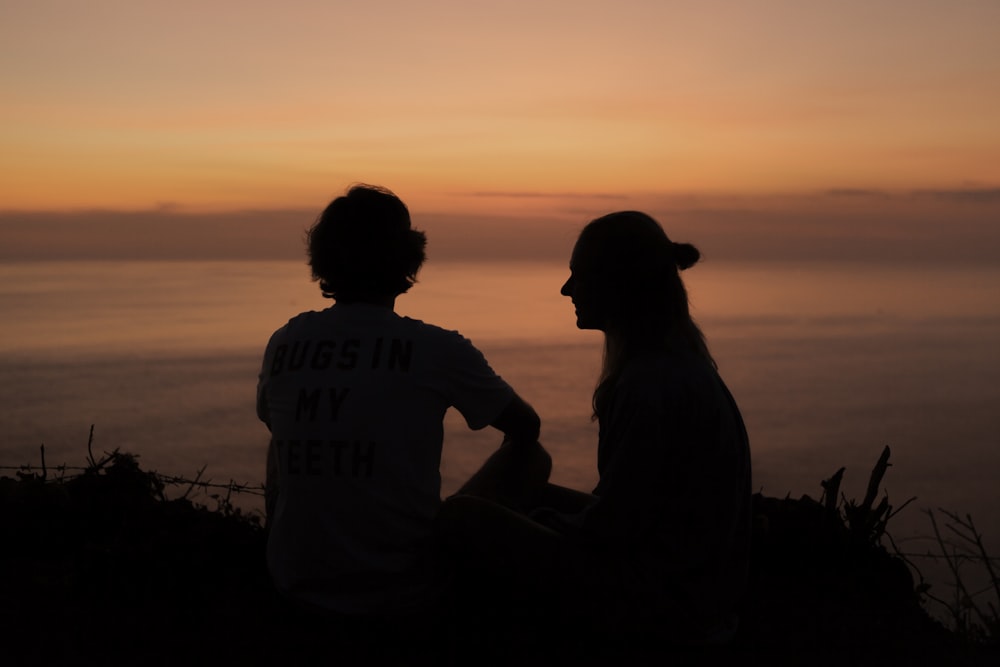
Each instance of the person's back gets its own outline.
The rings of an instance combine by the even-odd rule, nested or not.
[[[640,610],[635,620],[660,618],[670,629],[672,640],[681,643],[719,643],[732,638],[748,570],[751,504],[749,443],[740,411],[719,375],[702,332],[691,317],[687,293],[679,273],[698,262],[701,254],[692,244],[672,242],[656,220],[638,211],[621,211],[597,218],[583,229],[571,257],[571,274],[561,291],[575,303],[578,328],[603,330],[605,337],[604,363],[592,405],[600,425],[598,461],[600,481],[594,492],[598,499],[588,511],[584,526],[604,563],[606,579],[614,584],[610,597],[625,607],[608,618],[621,620],[629,617],[629,607]]]
[[[417,611],[436,594],[426,542],[440,502],[440,466],[444,414],[455,406],[474,430],[493,424],[518,438],[537,439],[538,417],[489,366],[481,353],[460,334],[395,314],[394,299],[412,285],[423,257],[423,234],[410,229],[407,210],[390,192],[358,186],[331,204],[310,233],[310,262],[325,294],[338,302],[324,311],[301,313],[275,332],[265,351],[258,388],[258,414],[272,432],[268,466],[268,565],[278,591],[295,602],[337,613],[357,615],[397,615]]]
[[[598,499],[583,521],[584,538],[598,549],[604,566],[620,572],[612,576],[623,589],[622,604],[644,608],[647,616],[668,618],[674,631],[686,632],[691,640],[698,632],[731,632],[744,586],[749,552],[750,504],[750,458],[746,431],[739,411],[726,386],[710,363],[696,354],[682,352],[646,354],[627,364],[600,419],[598,462],[600,481],[594,492]]]
[[[463,608],[481,608],[512,635],[591,650],[667,647],[680,652],[728,643],[735,637],[749,563],[751,488],[749,443],[739,408],[718,373],[702,333],[690,316],[687,294],[679,274],[701,258],[694,245],[672,242],[654,218],[627,210],[596,219],[583,229],[570,258],[570,275],[559,291],[572,300],[578,328],[603,331],[605,340],[603,365],[591,406],[599,423],[598,462],[599,482],[592,495],[550,484],[539,492],[534,506],[519,507],[473,489],[445,501],[438,519],[439,541],[461,566],[466,590],[476,591]]]

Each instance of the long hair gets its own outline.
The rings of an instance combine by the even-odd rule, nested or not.
[[[621,211],[598,218],[584,228],[577,242],[577,252],[597,271],[614,297],[606,325],[602,370],[593,397],[594,419],[605,414],[615,385],[627,363],[643,353],[657,351],[688,351],[702,357],[715,366],[703,334],[690,315],[688,296],[678,271],[692,267],[700,258],[700,252],[692,244],[672,242],[657,221],[645,213],[633,211]]]

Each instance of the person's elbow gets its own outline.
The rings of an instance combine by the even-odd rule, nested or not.
[[[492,424],[496,428],[504,434],[506,440],[511,440],[515,442],[528,442],[533,443],[538,441],[541,427],[541,420],[536,411],[525,401],[515,394],[506,407]]]
[[[541,426],[541,421],[539,416],[532,408],[529,414],[525,415],[522,423],[518,424],[518,427],[510,432],[505,432],[505,436],[513,440],[532,443],[539,441]]]

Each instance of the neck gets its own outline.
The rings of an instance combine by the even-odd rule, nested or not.
[[[368,296],[370,297],[352,298],[340,298],[336,302],[346,305],[368,305],[382,307],[386,308],[390,310],[394,310],[395,300],[395,296],[386,296],[382,297],[376,296]]]

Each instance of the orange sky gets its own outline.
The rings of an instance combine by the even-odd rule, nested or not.
[[[0,11],[0,210],[149,209],[166,205],[192,211],[317,207],[355,180],[383,184],[397,191],[413,209],[438,212],[539,212],[594,194],[650,198],[681,193],[794,193],[856,188],[896,191],[996,188],[1000,180],[1000,3],[984,1],[713,2],[546,0],[389,2],[122,0],[5,0]]]

